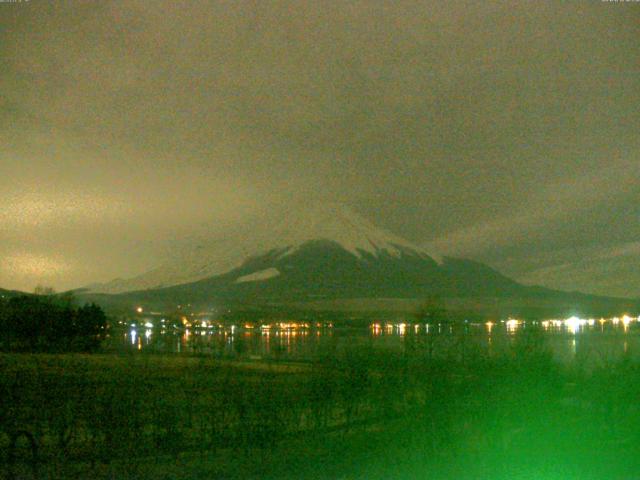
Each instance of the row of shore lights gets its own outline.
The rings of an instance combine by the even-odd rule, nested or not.
[[[603,325],[609,321],[615,326],[622,324],[625,331],[633,321],[640,322],[640,316],[636,317],[632,317],[628,315],[624,315],[621,317],[614,317],[610,319],[606,319],[602,318],[598,320],[592,318],[585,319],[574,316],[564,319],[554,319],[541,321],[540,325],[546,330],[550,328],[560,328],[564,327],[571,333],[577,333],[582,327],[589,326],[593,326],[597,323]],[[400,335],[405,334],[406,330],[410,325],[405,323],[380,325],[380,323],[375,323],[371,325],[374,334],[378,335],[384,331],[389,334],[393,332],[394,326]],[[526,322],[519,319],[510,318],[499,322],[505,325],[508,332],[513,333]],[[488,320],[485,325],[489,334],[491,332],[496,323]],[[413,325],[417,333],[420,325]],[[426,324],[426,332],[429,333],[429,324]]]
[[[587,325],[594,326],[596,322],[594,318],[586,319],[580,318],[576,316],[572,316],[566,319],[557,319],[545,320],[540,323],[545,330],[551,327],[557,328],[566,327],[569,332],[576,333],[581,328]],[[640,315],[636,318],[624,315],[621,317],[614,317],[610,319],[613,325],[617,325],[621,323],[626,330],[631,322],[636,321],[640,322]],[[525,322],[521,320],[510,318],[504,322],[508,331],[512,332]],[[485,324],[490,334],[495,323],[488,320]],[[405,324],[398,325],[401,334],[404,333],[406,326]],[[381,329],[380,325],[374,324],[373,328],[378,334]],[[136,313],[143,313],[143,307],[136,307]],[[602,318],[597,322],[603,325],[608,321]],[[153,325],[148,323],[145,326],[151,327]],[[268,326],[262,325],[263,329]],[[308,325],[303,326],[308,327]]]
[[[585,319],[574,316],[564,319],[552,319],[539,322],[545,330],[551,328],[560,328],[565,327],[570,333],[575,333],[585,326],[594,326],[596,322],[594,318]],[[636,318],[624,314],[622,317],[614,317],[610,319],[601,318],[597,321],[601,326],[610,321],[614,325],[622,324],[625,330],[629,327],[630,323],[634,321],[640,321],[640,315]],[[505,323],[508,331],[514,332],[518,327],[524,323],[522,320],[510,318]],[[492,322],[487,322],[487,327],[490,332],[493,325]]]

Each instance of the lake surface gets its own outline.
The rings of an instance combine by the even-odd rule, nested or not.
[[[358,327],[340,327],[327,323],[300,322],[265,324],[195,324],[188,328],[166,324],[159,318],[138,318],[124,322],[118,333],[114,333],[110,340],[113,348],[136,351],[184,354],[205,354],[223,357],[241,356],[253,360],[275,358],[295,361],[312,359],[320,355],[328,355],[347,348],[360,347],[397,352],[408,348],[429,350],[435,355],[469,355],[473,353],[496,354],[535,343],[548,349],[557,360],[567,364],[576,360],[598,365],[626,357],[640,359],[640,324],[637,317],[625,317],[609,319],[581,319],[574,317],[568,319],[537,322],[529,322],[512,319],[483,323],[448,324],[372,323]]]

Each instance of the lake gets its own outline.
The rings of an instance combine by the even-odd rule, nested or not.
[[[467,355],[477,352],[488,354],[503,353],[523,341],[534,341],[544,345],[560,363],[569,363],[578,360],[592,364],[614,361],[624,357],[640,358],[640,325],[636,317],[623,316],[605,319],[582,319],[575,317],[560,320],[528,321],[509,319],[494,322],[453,324],[413,324],[401,322],[375,322],[357,327],[336,326],[327,322],[278,322],[270,324],[218,324],[209,322],[195,323],[188,328],[165,324],[163,319],[148,317],[128,320],[112,334],[110,341],[111,347],[131,351],[188,354],[205,354],[223,357],[240,356],[254,360],[273,358],[295,361],[304,361],[342,349],[358,347],[397,351],[408,348],[428,349],[435,355]]]

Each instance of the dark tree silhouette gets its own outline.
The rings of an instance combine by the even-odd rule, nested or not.
[[[92,352],[98,349],[107,332],[108,325],[105,313],[95,304],[87,305],[77,308],[73,306],[73,298],[68,295],[55,295],[49,291],[46,295],[26,295],[15,297],[0,303],[0,344],[4,350],[27,351],[37,352],[70,351]]]

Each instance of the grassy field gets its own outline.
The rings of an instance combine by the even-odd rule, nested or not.
[[[497,355],[467,351],[433,358],[421,343],[408,343],[404,351],[382,352],[366,347],[350,349],[303,364],[217,360],[205,357],[145,355],[0,355],[0,470],[6,478],[156,478],[176,479],[205,478],[295,478],[538,479],[636,479],[640,460],[640,366],[626,360],[594,369],[556,365],[538,338],[522,338],[515,340],[512,349]]]

